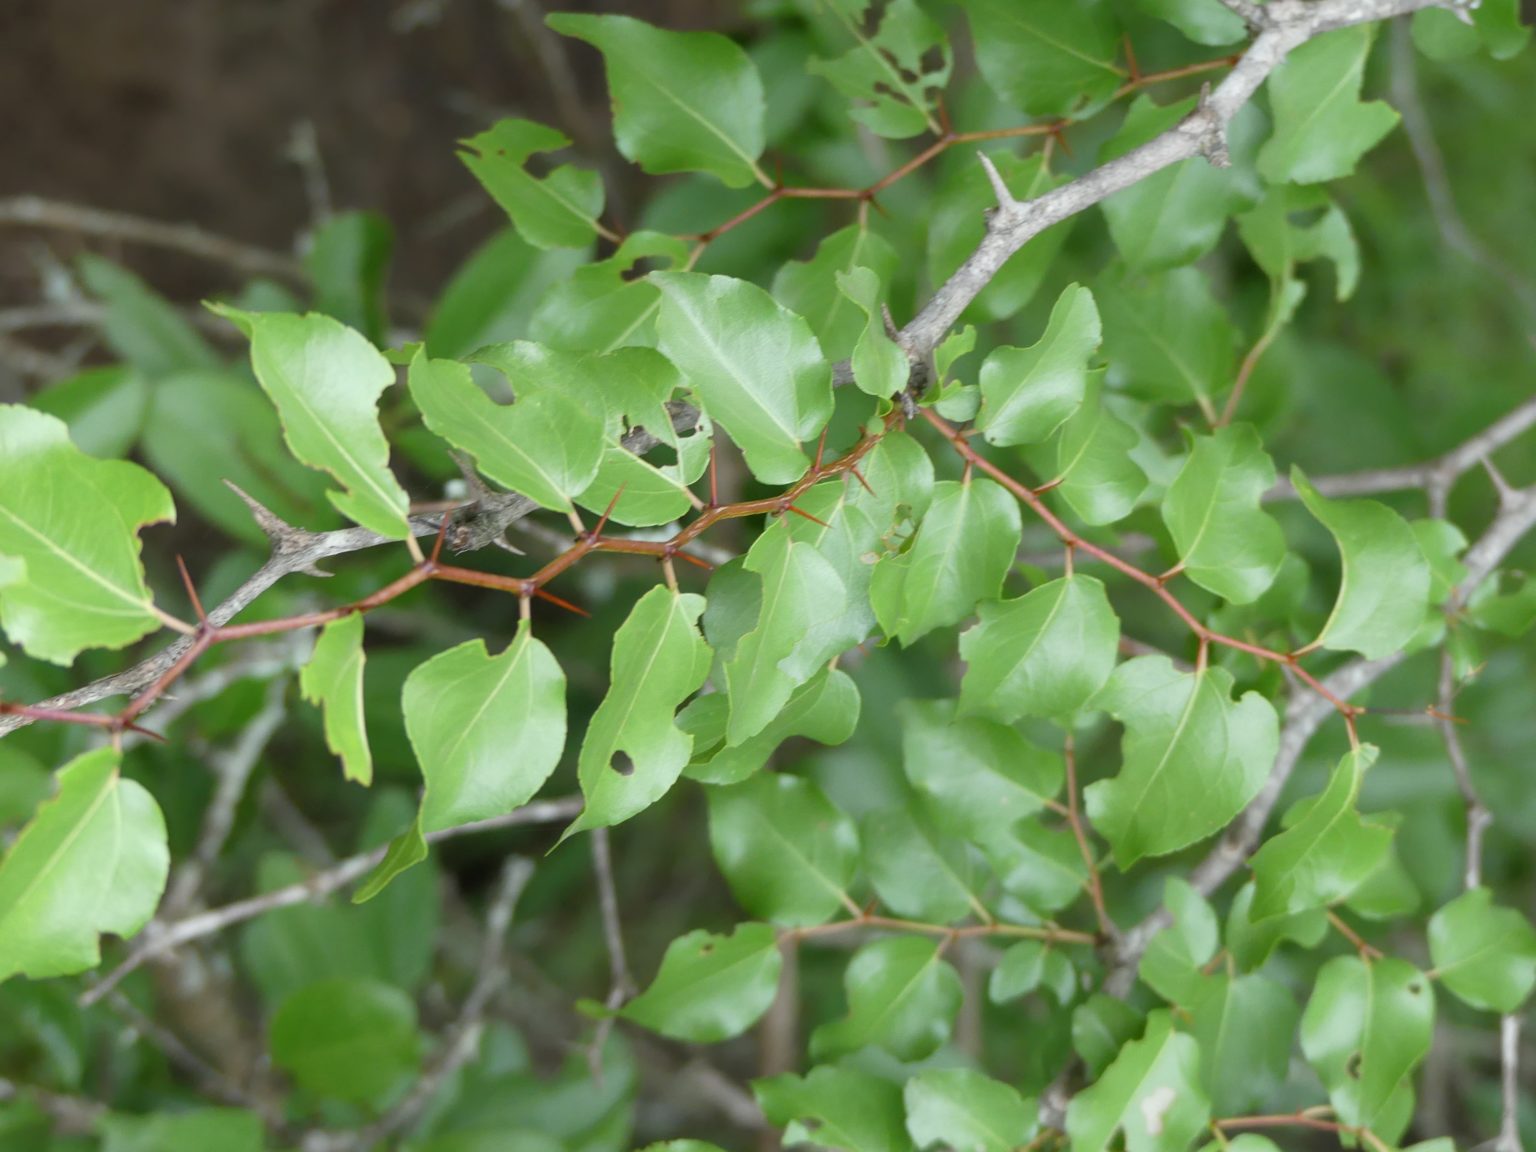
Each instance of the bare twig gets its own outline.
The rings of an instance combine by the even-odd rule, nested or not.
[[[609,961],[610,985],[605,1004],[611,1013],[620,1008],[633,992],[634,984],[628,965],[613,868],[609,830],[604,827],[593,829],[590,841],[605,946]],[[599,1022],[588,1050],[588,1064],[594,1079],[600,1084],[602,1080],[602,1055],[615,1018],[609,1014]]]
[[[60,1133],[71,1135],[94,1134],[97,1121],[107,1110],[106,1106],[96,1101],[63,1094],[37,1087],[17,1083],[0,1076],[0,1105],[19,1100],[29,1100],[54,1121]]]
[[[1520,1093],[1519,1070],[1520,1039],[1522,1020],[1520,1015],[1511,1013],[1501,1017],[1501,1120],[1500,1131],[1493,1143],[1494,1152],[1524,1152],[1520,1133],[1518,1112]]]

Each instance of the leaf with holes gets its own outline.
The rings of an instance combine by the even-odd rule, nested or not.
[[[792,1146],[810,1143],[841,1152],[912,1152],[913,1145],[905,1130],[902,1087],[889,1079],[848,1066],[818,1066],[803,1077],[791,1074],[753,1081],[753,1091],[767,1120],[783,1129],[783,1144]]]
[[[928,131],[938,133],[942,129],[934,114],[936,102],[949,80],[953,57],[943,29],[913,0],[891,0],[882,11],[875,34],[866,36],[861,27],[869,0],[828,4],[828,11],[857,45],[833,60],[811,59],[806,69],[825,78],[844,96],[853,102],[851,117],[879,136],[900,140]]]
[[[560,166],[541,179],[527,172],[527,161],[533,154],[555,151],[568,147],[572,141],[562,133],[537,122],[509,118],[499,121],[489,129],[461,142],[460,159],[510,217],[521,235],[538,248],[579,248],[593,242],[604,203],[604,193],[600,175],[568,165]]]

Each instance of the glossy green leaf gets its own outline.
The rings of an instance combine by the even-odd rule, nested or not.
[[[861,824],[860,838],[866,872],[883,905],[896,915],[930,923],[949,923],[973,915],[986,919],[985,909],[976,895],[976,873],[967,845],[935,828],[929,820],[902,807],[871,812]]]
[[[328,493],[331,503],[348,518],[380,535],[401,540],[410,533],[405,517],[409,500],[388,467],[389,446],[378,423],[377,400],[395,380],[394,368],[362,335],[328,316],[243,312],[224,305],[211,305],[213,311],[236,324],[250,338],[252,366],[259,381],[278,410],[289,449],[303,463],[333,476],[347,491]]]
[[[364,624],[362,614],[353,614],[328,623],[322,630],[309,661],[301,671],[300,686],[305,699],[322,710],[327,748],[341,760],[345,778],[366,786],[372,783],[373,763],[365,725],[363,684],[366,655],[363,649]]]
[[[906,1082],[903,1093],[906,1109],[908,1131],[920,1150],[936,1146],[965,1149],[969,1152],[1006,1152],[1028,1144],[1038,1126],[1036,1102],[1022,1098],[1014,1088],[973,1070],[962,1068],[927,1069]]]
[[[1319,973],[1302,1018],[1300,1036],[1303,1053],[1324,1084],[1341,1123],[1371,1129],[1379,1138],[1394,1144],[1406,1128],[1412,1109],[1411,1073],[1429,1051],[1434,1027],[1435,996],[1432,983],[1412,965],[1389,956],[1367,962],[1354,955],[1331,959]]]
[[[374,980],[339,978],[315,982],[287,997],[272,1015],[269,1039],[272,1061],[291,1075],[299,1086],[317,1095],[346,1101],[365,1102],[378,1100],[417,1068],[420,1047],[414,1002],[404,991]]]
[[[1324,907],[1316,907],[1297,913],[1272,916],[1259,920],[1252,915],[1252,905],[1256,890],[1255,882],[1249,881],[1239,890],[1229,909],[1224,938],[1228,951],[1241,971],[1252,971],[1262,967],[1280,942],[1291,940],[1308,949],[1316,947],[1327,933],[1329,928]]]
[[[829,15],[842,27],[855,46],[833,60],[811,59],[807,70],[826,79],[843,95],[853,102],[851,117],[879,136],[901,140],[926,131],[940,132],[934,104],[948,82],[953,59],[944,29],[913,0],[891,0],[884,7],[872,36],[863,31],[868,0],[828,4]]]
[[[558,33],[587,41],[602,52],[614,111],[614,137],[621,153],[650,173],[709,172],[733,188],[753,182],[772,184],[756,164],[764,146],[764,97],[761,79],[747,54],[728,38],[714,33],[667,31],[626,16],[555,13],[546,22]]]
[[[810,1047],[813,1058],[823,1060],[877,1045],[900,1061],[915,1061],[929,1056],[948,1039],[964,995],[959,975],[941,956],[940,940],[914,936],[898,936],[877,940],[862,946],[849,963],[844,977],[849,1007],[848,1016],[822,1025],[811,1034]]]
[[[1147,485],[1147,476],[1130,454],[1139,439],[1135,431],[1101,402],[1101,373],[1091,373],[1082,405],[1063,426],[1058,436],[1056,490],[1078,516],[1091,525],[1110,524],[1130,514]]]
[[[1242,18],[1218,0],[1137,0],[1136,7],[1173,25],[1189,39],[1199,44],[1219,46],[1237,43],[1245,38],[1247,30]]]
[[[1223,828],[1257,795],[1273,766],[1278,740],[1278,721],[1273,706],[1258,693],[1248,692],[1235,702],[1231,698],[1233,678],[1225,669],[1213,667],[1194,673],[1181,672],[1165,656],[1141,657],[1117,668],[1095,703],[1125,724],[1122,770],[1113,778],[1090,785],[1085,791],[1088,813],[1096,829],[1112,844],[1117,865],[1124,870],[1144,856],[1167,854],[1196,842]]]
[[[784,741],[798,736],[828,745],[842,744],[852,736],[860,715],[861,699],[853,680],[841,670],[828,668],[794,691],[782,709],[759,734],[731,747],[725,743],[730,702],[722,692],[697,697],[678,716],[678,726],[693,737],[693,754],[685,775],[707,784],[737,784],[760,769]]]
[[[839,277],[862,267],[873,273],[881,284],[889,284],[897,268],[898,256],[890,242],[869,228],[855,223],[823,237],[810,261],[794,261],[784,264],[773,279],[773,295],[784,307],[806,319],[828,359],[840,359],[850,357],[868,326],[868,312],[839,287]]]
[[[1224,972],[1204,978],[1188,1002],[1191,1032],[1201,1048],[1202,1083],[1218,1115],[1239,1115],[1262,1110],[1288,1078],[1293,1045],[1302,1010],[1283,985],[1258,975],[1232,976]]]
[[[0,982],[18,973],[35,980],[80,972],[100,964],[100,933],[132,938],[152,916],[165,884],[169,863],[165,822],[155,801],[141,785],[120,776],[120,754],[108,747],[80,755],[57,772],[57,793],[39,807],[0,861]]]
[[[1456,996],[1473,1007],[1503,1013],[1515,1013],[1536,985],[1536,931],[1526,917],[1516,909],[1495,907],[1487,888],[1474,888],[1446,904],[1429,919],[1428,935],[1435,976]]]
[[[988,996],[994,1003],[1005,1003],[1039,989],[1049,991],[1060,1005],[1065,1006],[1074,999],[1077,989],[1077,976],[1071,960],[1066,953],[1046,942],[1027,939],[1010,946],[989,978]]]
[[[1150,1015],[1142,1038],[1126,1044],[1097,1082],[1076,1094],[1067,1109],[1066,1128],[1073,1152],[1106,1152],[1117,1131],[1122,1132],[1127,1152],[1182,1152],[1204,1127],[1210,1115],[1210,1103],[1199,1086],[1200,1048],[1192,1037],[1174,1031],[1170,1012],[1158,1011]]]
[[[1139,978],[1165,1000],[1186,1007],[1197,997],[1203,981],[1202,970],[1216,953],[1219,936],[1217,920],[1210,904],[1183,879],[1174,877],[1166,881],[1164,903],[1173,918],[1173,924],[1153,937],[1140,960]]]
[[[1018,549],[1021,530],[1020,512],[1012,495],[988,479],[973,479],[967,483],[946,481],[934,485],[933,499],[913,538],[902,551],[883,557],[875,567],[870,586],[870,599],[881,628],[906,647],[935,628],[952,625],[972,614],[979,600],[996,599]]]
[[[1047,117],[1083,113],[1106,101],[1119,87],[1125,76],[1116,63],[1120,36],[1107,5],[1066,0],[1043,0],[1025,5],[1006,0],[965,0],[979,67],[986,81],[1002,98],[1030,116]]]
[[[1364,821],[1354,809],[1362,779],[1376,760],[1376,748],[1368,743],[1340,760],[1321,795],[1300,802],[1286,816],[1286,830],[1264,843],[1253,858],[1253,875],[1256,885],[1251,914],[1254,921],[1334,903],[1350,894],[1379,864],[1392,843],[1392,829]]]
[[[953,701],[908,701],[901,710],[903,763],[906,775],[944,826],[978,842],[1008,833],[1019,820],[1042,811],[1061,789],[1065,770],[1059,754],[1036,747],[1010,727],[978,717],[955,717]]]
[[[876,273],[866,267],[856,267],[847,272],[835,273],[839,290],[856,304],[867,319],[851,356],[856,386],[863,392],[881,398],[889,397],[906,387],[910,366],[906,355],[887,333],[881,309],[882,297],[881,282]]]
[[[1181,268],[1157,276],[1100,288],[1099,297],[1104,316],[1106,352],[1110,363],[1110,381],[1133,395],[1168,404],[1197,404],[1212,421],[1216,415],[1213,398],[1228,390],[1234,377],[1236,333],[1222,306],[1211,295],[1204,273],[1194,268]]]
[[[1430,569],[1411,526],[1387,506],[1371,499],[1328,499],[1319,494],[1298,468],[1292,467],[1292,482],[1308,510],[1334,537],[1341,555],[1340,587],[1335,604],[1315,643],[1331,650],[1354,650],[1369,659],[1378,659],[1401,649],[1421,627],[1430,595]]]
[[[160,482],[138,466],[125,462],[96,460],[77,450],[63,421],[20,406],[0,405],[0,563],[10,568],[8,581],[0,581],[0,619],[10,639],[36,658],[68,665],[84,647],[122,647],[160,627],[141,564],[138,529],[143,525],[176,519],[170,494]]]
[[[1090,877],[1078,843],[1070,830],[1061,826],[1048,827],[1035,819],[1025,819],[1010,829],[978,837],[978,841],[1005,892],[1022,903],[1037,916],[1045,916],[1070,906],[1081,894]]]
[[[776,995],[783,958],[775,931],[770,925],[749,923],[738,925],[728,937],[698,929],[670,943],[654,981],[624,1007],[621,1013],[625,1018],[675,1039],[696,1043],[715,1043],[743,1033],[767,1011]]]
[[[546,507],[562,511],[572,510],[571,498],[585,489],[596,478],[604,447],[602,425],[596,414],[576,399],[555,388],[522,391],[511,405],[498,405],[475,383],[468,366],[457,361],[428,359],[422,350],[412,361],[409,373],[409,389],[429,429],[472,456],[480,472]]]
[[[833,807],[813,782],[785,774],[760,773],[738,785],[709,789],[709,835],[714,857],[738,902],[752,915],[779,924],[798,926],[820,924],[852,903],[847,891],[858,864],[859,846],[853,821]]]
[[[1361,156],[1378,142],[1398,123],[1398,113],[1384,102],[1360,102],[1360,93],[1364,70],[1376,32],[1375,24],[1364,23],[1322,34],[1293,50],[1270,76],[1268,86],[1275,127],[1273,135],[1259,152],[1258,172],[1269,182],[1319,183],[1352,174]]]
[[[543,179],[527,172],[527,160],[534,154],[561,150],[572,143],[563,133],[529,120],[503,119],[482,133],[461,142],[460,159],[510,217],[521,235],[537,248],[579,248],[593,242],[605,200],[600,175],[565,164],[553,170]]]
[[[652,275],[663,296],[658,325],[660,350],[680,368],[707,413],[723,426],[741,448],[754,475],[764,483],[787,484],[799,478],[811,465],[804,446],[816,439],[832,412],[831,371],[808,324],[753,284],[721,276],[676,272]]]
[[[1101,342],[1100,317],[1091,291],[1075,283],[1065,288],[1055,303],[1041,340],[1027,348],[1000,347],[991,353],[983,365],[979,377],[983,401],[976,422],[989,442],[1001,446],[1041,442],[1055,432],[1083,403],[1088,378],[1087,365]]]
[[[528,335],[552,348],[580,353],[596,350],[605,354],[626,346],[655,346],[655,319],[660,307],[660,292],[647,277],[632,275],[636,265],[645,260],[665,261],[665,267],[682,267],[687,261],[687,247],[679,238],[645,230],[628,234],[610,258],[581,266],[546,289],[535,303],[528,324]]]
[[[1193,582],[1233,603],[1244,604],[1256,600],[1273,581],[1286,554],[1285,540],[1277,522],[1259,506],[1262,495],[1275,483],[1274,467],[1252,426],[1241,424],[1220,428],[1212,434],[1195,438],[1189,455],[1164,497],[1161,510],[1185,573]]]
[[[1120,625],[1100,581],[1090,576],[1073,575],[1043,584],[1019,599],[980,604],[979,623],[960,636],[960,652],[967,666],[961,682],[960,712],[982,715],[1007,723],[1028,715],[1068,721],[1106,682],[1117,660]]]
[[[902,1087],[893,1081],[847,1066],[818,1066],[804,1077],[788,1074],[755,1081],[752,1088],[768,1122],[783,1128],[783,1143],[790,1146],[807,1143],[842,1152],[913,1152],[914,1146],[905,1129]]]
[[[696,625],[705,605],[703,597],[657,586],[640,599],[614,637],[609,691],[589,723],[579,756],[578,775],[587,806],[564,835],[624,821],[654,803],[672,787],[689,759],[692,742],[673,722],[678,706],[704,683],[710,668],[710,651]]]

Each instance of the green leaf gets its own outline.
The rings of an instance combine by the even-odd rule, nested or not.
[[[1392,830],[1360,819],[1354,808],[1367,769],[1376,762],[1376,747],[1367,743],[1341,759],[1322,795],[1303,800],[1286,814],[1285,830],[1265,842],[1252,857],[1253,875],[1256,885],[1250,917],[1257,922],[1279,915],[1337,903],[1357,888],[1380,865],[1392,843]]]
[[[1421,627],[1429,602],[1431,574],[1413,529],[1394,511],[1373,499],[1331,500],[1320,495],[1298,468],[1293,466],[1291,479],[1306,508],[1334,537],[1341,555],[1341,586],[1333,610],[1314,643],[1331,650],[1351,649],[1372,660],[1384,657],[1401,649]]]
[[[414,1002],[403,990],[371,979],[339,978],[315,982],[290,995],[277,1008],[270,1025],[269,1045],[273,1062],[291,1075],[300,1088],[320,1096],[363,1103],[379,1100],[417,1067],[420,1047]]]
[[[381,535],[400,540],[410,535],[406,517],[408,498],[388,468],[389,446],[378,423],[377,405],[380,394],[395,381],[394,367],[359,333],[326,316],[243,312],[225,305],[209,305],[213,311],[239,326],[250,339],[252,365],[257,377],[279,412],[289,450],[302,462],[335,478],[347,491],[327,493],[333,505],[349,519]]]
[[[1233,677],[1224,668],[1208,667],[1196,673],[1182,673],[1164,656],[1138,658],[1118,667],[1095,703],[1125,724],[1120,774],[1084,789],[1090,821],[1113,846],[1116,864],[1124,871],[1145,855],[1164,855],[1196,842],[1223,828],[1259,793],[1273,765],[1278,741],[1278,720],[1270,702],[1252,691],[1232,702]]]
[[[1255,204],[1259,191],[1251,172],[1236,164],[1218,169],[1201,155],[1164,168],[1105,199],[1102,206],[1114,242],[1130,270],[1152,271],[1190,264],[1214,249],[1230,216]],[[1115,159],[1171,129],[1196,109],[1196,96],[1161,107],[1145,94],[1134,100],[1120,129],[1101,152],[1102,160]],[[1227,128],[1233,148],[1250,135],[1251,113],[1241,114]]]
[[[1117,660],[1120,624],[1108,601],[1103,584],[1094,577],[1073,575],[1045,583],[1018,599],[979,605],[979,623],[960,636],[960,652],[967,666],[961,682],[960,712],[983,715],[1008,724],[1027,715],[1069,721],[1105,683]]]
[[[768,1122],[784,1129],[783,1142],[786,1146],[808,1143],[845,1152],[912,1152],[913,1146],[905,1127],[902,1088],[894,1082],[851,1067],[819,1066],[804,1077],[790,1074],[754,1081],[753,1090]]]
[[[304,261],[315,290],[314,308],[363,333],[375,345],[381,344],[386,336],[385,283],[393,247],[393,233],[388,220],[374,213],[346,212],[330,216],[318,227]]]
[[[220,357],[184,315],[132,273],[100,257],[85,253],[78,260],[79,275],[86,288],[101,301],[107,310],[101,322],[104,337],[115,352],[151,381],[181,371],[221,367]]]
[[[833,60],[810,59],[807,70],[828,80],[842,95],[855,102],[850,115],[877,135],[900,140],[928,130],[938,134],[942,129],[933,114],[936,101],[949,79],[953,57],[943,29],[913,0],[893,0],[884,7],[877,30],[869,37],[861,30],[869,0],[846,0],[826,5],[830,16],[840,24],[857,45]]]
[[[1131,284],[1102,286],[1099,298],[1104,315],[1106,352],[1110,363],[1110,382],[1139,397],[1167,404],[1198,404],[1211,421],[1216,415],[1212,397],[1227,391],[1235,374],[1235,331],[1224,310],[1210,293],[1205,275],[1196,268],[1181,268],[1153,277],[1141,278]]]
[[[1200,1049],[1194,1038],[1174,1031],[1170,1012],[1158,1011],[1149,1015],[1143,1038],[1125,1045],[1113,1062],[1096,1082],[1074,1096],[1067,1110],[1066,1125],[1073,1152],[1103,1152],[1108,1149],[1117,1130],[1123,1132],[1127,1152],[1183,1152],[1210,1118],[1210,1104],[1199,1085]]]
[[[852,355],[852,366],[856,385],[861,391],[879,398],[889,397],[905,388],[910,371],[907,356],[886,332],[884,318],[881,311],[882,285],[877,274],[866,267],[855,267],[849,271],[835,273],[838,289],[856,304],[866,317],[865,327],[859,336]]]
[[[1398,113],[1383,102],[1362,103],[1359,98],[1365,65],[1377,30],[1375,24],[1365,23],[1322,34],[1293,50],[1269,76],[1268,85],[1275,130],[1257,157],[1259,173],[1270,183],[1321,183],[1351,174],[1362,155],[1376,144],[1398,123]]]
[[[687,264],[687,246],[676,237],[649,231],[629,233],[610,258],[579,267],[544,291],[536,303],[528,327],[528,335],[554,349],[584,353],[595,349],[606,354],[626,345],[655,346],[655,319],[660,307],[660,292],[648,277],[632,275],[637,265],[646,260],[665,261],[668,267],[678,268]]]
[[[93,969],[100,961],[99,934],[109,932],[128,940],[151,918],[165,885],[169,862],[164,819],[152,796],[136,782],[120,778],[120,754],[107,747],[81,755],[59,770],[57,794],[39,807],[0,862],[0,982],[18,973],[35,980]]]
[[[1060,1005],[1065,1006],[1074,999],[1077,989],[1077,976],[1071,961],[1065,953],[1043,941],[1027,939],[1009,946],[989,978],[988,996],[994,1003],[1006,1003],[1040,988],[1049,991]]]
[[[1118,1055],[1121,1049],[1145,1030],[1147,1022],[1143,1015],[1126,1003],[1100,992],[1095,992],[1073,1010],[1071,1021],[1071,1038],[1073,1047],[1081,1057],[1092,1077],[1099,1078]]]
[[[692,742],[673,722],[678,705],[702,685],[710,669],[711,651],[696,627],[706,601],[696,594],[680,594],[658,585],[639,600],[613,640],[610,689],[589,723],[579,756],[578,775],[587,806],[565,834],[618,823],[650,806],[671,788],[689,759]]]
[[[1340,1123],[1369,1129],[1389,1144],[1395,1143],[1405,1129],[1412,1111],[1411,1073],[1429,1050],[1433,1033],[1435,997],[1432,983],[1412,965],[1389,956],[1366,962],[1355,955],[1331,960],[1321,968],[1302,1018],[1300,1035],[1303,1053],[1326,1087]]]
[[[948,1040],[964,994],[958,973],[941,958],[940,941],[914,936],[895,936],[862,945],[848,965],[844,978],[850,1011],[846,1017],[821,1025],[811,1035],[810,1048],[813,1059],[827,1059],[877,1045],[899,1060],[909,1062],[926,1058]]]
[[[1456,996],[1473,1007],[1508,1014],[1516,1011],[1536,985],[1536,934],[1527,918],[1514,908],[1496,908],[1486,887],[1467,891],[1437,911],[1429,920],[1428,935],[1435,976]]]
[[[322,710],[327,749],[341,759],[345,778],[367,786],[372,783],[373,765],[365,724],[363,685],[366,656],[363,649],[364,624],[362,614],[353,614],[330,622],[323,628],[310,659],[301,672],[300,685],[304,698]]]
[[[1038,1127],[1036,1101],[1021,1097],[1015,1088],[973,1070],[961,1068],[928,1069],[907,1081],[903,1093],[907,1114],[907,1129],[919,1149],[939,1145],[975,1152],[1006,1152],[1028,1144]]]
[[[1507,60],[1520,53],[1529,41],[1532,29],[1520,23],[1521,10],[1518,0],[1484,0],[1475,7],[1460,12],[1438,9],[1422,10],[1414,14],[1411,24],[1414,45],[1427,56],[1439,60],[1457,59],[1477,51],[1480,44],[1495,60]],[[1471,17],[1470,27],[1463,19],[1464,14]]]
[[[28,406],[63,420],[69,427],[70,439],[87,455],[104,459],[121,459],[127,455],[144,432],[151,388],[145,376],[124,365],[110,367],[89,369],[41,389],[28,397]]]
[[[9,579],[0,582],[0,618],[10,639],[35,657],[67,666],[84,647],[123,647],[161,626],[142,569],[137,529],[142,525],[176,519],[169,491],[147,471],[127,462],[94,460],[76,449],[63,422],[25,407],[0,404],[0,564],[10,568]]]
[[[525,240],[539,248],[580,248],[592,243],[597,233],[597,219],[603,211],[604,192],[600,175],[563,164],[541,179],[527,172],[526,164],[532,154],[562,150],[572,143],[563,133],[536,122],[511,118],[500,120],[488,130],[461,142],[459,158],[505,211]]]
[[[980,384],[983,401],[976,423],[991,444],[1003,446],[1041,442],[1055,432],[1083,403],[1088,378],[1087,365],[1100,344],[1101,332],[1099,314],[1091,291],[1075,283],[1064,289],[1053,307],[1046,329],[1038,342],[1028,348],[1001,347],[990,353],[980,371]]]
[[[951,923],[972,914],[986,920],[985,909],[976,895],[976,881],[970,851],[964,842],[942,834],[926,818],[903,807],[871,812],[862,822],[860,835],[865,867],[871,883],[884,906],[896,915],[931,923]]]
[[[211,1148],[224,1152],[264,1152],[266,1145],[262,1119],[257,1113],[243,1109],[210,1107],[178,1112],[161,1112],[146,1116],[104,1115],[96,1122],[103,1138],[102,1152],[208,1152]]]
[[[710,788],[708,795],[710,841],[716,861],[738,902],[752,915],[778,924],[797,926],[820,924],[852,903],[847,891],[858,865],[859,845],[853,822],[831,805],[814,782],[784,774],[761,773],[736,786]]]
[[[731,747],[725,744],[729,704],[725,694],[717,692],[695,698],[678,716],[678,726],[693,737],[693,756],[685,775],[706,784],[737,784],[760,769],[783,742],[797,736],[828,745],[842,744],[853,735],[862,705],[858,690],[851,678],[841,670],[828,668],[794,691],[780,713],[757,735]]]
[[[1247,29],[1241,17],[1217,0],[1136,0],[1136,5],[1140,10],[1172,24],[1189,39],[1197,43],[1210,46],[1222,46],[1239,42],[1247,36]]]
[[[987,479],[974,479],[967,482],[942,481],[934,486],[932,501],[917,530],[916,537],[900,552],[880,558],[871,577],[870,599],[881,629],[907,647],[933,629],[958,623],[973,612],[978,601],[997,598],[1020,544],[1021,525],[1017,502],[1004,488]]]
[[[745,569],[762,577],[762,607],[754,628],[739,640],[733,657],[724,663],[725,678],[730,701],[726,744],[735,746],[760,733],[781,713],[796,688],[810,680],[839,649],[817,641],[844,611],[847,596],[837,572],[809,543],[795,542],[782,518],[756,539],[746,558]]]
[[[1173,877],[1166,881],[1164,903],[1173,918],[1173,924],[1153,937],[1141,959],[1139,969],[1139,978],[1165,1000],[1186,1007],[1197,997],[1204,980],[1202,970],[1215,954],[1219,938],[1219,930],[1215,914],[1208,901],[1183,879]]]
[[[1147,486],[1146,475],[1130,454],[1140,440],[1136,432],[1100,401],[1101,372],[1091,373],[1082,405],[1062,427],[1058,440],[1056,490],[1078,516],[1091,525],[1111,524],[1129,514]]]
[[[1103,103],[1119,88],[1126,75],[1115,63],[1120,36],[1107,5],[1066,0],[1037,0],[1024,6],[1009,0],[965,0],[964,6],[970,21],[978,65],[988,84],[1005,100],[1030,116],[1047,117],[1085,114]]]
[[[978,717],[955,717],[953,701],[908,701],[901,712],[905,774],[943,824],[967,838],[981,842],[1007,835],[1019,821],[1044,809],[1061,789],[1065,770],[1060,756],[1029,743],[1015,729]]]
[[[1232,603],[1245,604],[1255,600],[1271,585],[1286,555],[1286,544],[1278,523],[1260,507],[1261,496],[1274,484],[1275,472],[1255,430],[1248,424],[1226,426],[1207,436],[1196,437],[1187,460],[1163,497],[1162,514],[1186,575],[1197,584]]]
[[[1005,892],[1021,902],[1035,915],[1044,916],[1062,909],[1076,901],[1088,880],[1088,871],[1073,833],[1064,827],[1047,827],[1035,820],[1024,820],[1010,829],[978,839]]]
[[[1360,261],[1358,245],[1345,213],[1320,189],[1293,187],[1272,187],[1257,207],[1238,218],[1238,232],[1256,263],[1270,276],[1272,296],[1284,303],[1288,294],[1297,291],[1292,282],[1298,265],[1326,257],[1335,264],[1336,299],[1343,300],[1351,296],[1358,282]],[[1293,213],[1302,213],[1313,221],[1304,225],[1292,221]]]
[[[1232,976],[1222,973],[1204,979],[1188,1003],[1191,1032],[1201,1048],[1202,1083],[1218,1115],[1238,1115],[1263,1109],[1287,1078],[1300,1009],[1286,987],[1258,975]]]
[[[890,242],[867,227],[856,223],[832,233],[821,240],[811,261],[784,263],[773,280],[773,294],[784,307],[806,319],[828,359],[848,358],[868,326],[867,310],[860,310],[854,299],[840,288],[839,276],[863,267],[873,273],[881,284],[889,284],[897,269],[898,257]]]
[[[507,814],[531,800],[559,763],[566,739],[565,678],[551,651],[532,635],[530,623],[524,621],[506,650],[491,657],[483,640],[468,641],[441,653],[414,669],[404,684],[402,707],[411,742],[426,781],[420,819],[425,833]]]
[[[666,31],[629,17],[555,13],[545,21],[557,32],[587,41],[602,52],[614,111],[614,134],[620,152],[649,173],[710,172],[731,188],[756,182],[773,185],[756,163],[764,146],[765,103],[761,79],[747,54],[728,38],[714,33]]]
[[[716,1043],[743,1033],[767,1011],[776,996],[783,959],[775,930],[768,924],[743,923],[726,937],[698,929],[670,943],[654,980],[646,990],[623,1007],[621,1016],[672,1038],[694,1043]]]
[[[741,448],[754,475],[764,483],[783,484],[797,480],[811,465],[803,446],[818,435],[832,413],[831,372],[807,323],[753,284],[723,276],[673,271],[651,275],[663,296],[658,322],[659,348],[686,376],[707,413],[723,426]]]
[[[550,509],[572,511],[571,498],[586,489],[596,478],[604,449],[602,425],[595,412],[564,391],[553,387],[524,390],[522,378],[513,382],[519,396],[511,405],[498,405],[475,383],[468,366],[457,361],[428,359],[424,351],[418,351],[410,366],[408,387],[429,429],[472,456],[480,472]]]
[[[1251,909],[1256,889],[1255,882],[1249,881],[1239,890],[1229,909],[1224,938],[1229,952],[1240,970],[1252,971],[1262,967],[1278,944],[1284,940],[1293,940],[1308,949],[1316,947],[1328,932],[1325,908],[1315,907],[1299,913],[1273,916],[1260,920],[1253,917]]]
[[[540,323],[548,306],[558,304],[558,297],[588,273],[587,253],[569,250],[538,251],[521,238],[513,228],[506,228],[486,242],[463,263],[442,293],[424,331],[425,346],[432,357],[459,357],[487,344],[532,335],[555,346],[566,347]],[[580,313],[571,318],[573,326],[580,326]],[[593,346],[584,340],[579,347],[584,350]]]

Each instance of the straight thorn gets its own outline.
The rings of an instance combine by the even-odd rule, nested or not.
[[[998,203],[998,209],[1005,213],[1010,212],[1018,207],[1018,203],[1009,190],[1000,173],[991,159],[985,152],[978,152],[978,155]]]
[[[787,506],[788,511],[793,512],[825,528],[830,528],[831,526],[819,518],[795,505],[791,504]]]
[[[199,623],[206,623],[207,618],[182,556],[178,553],[176,557],[176,562],[186,591]]]

